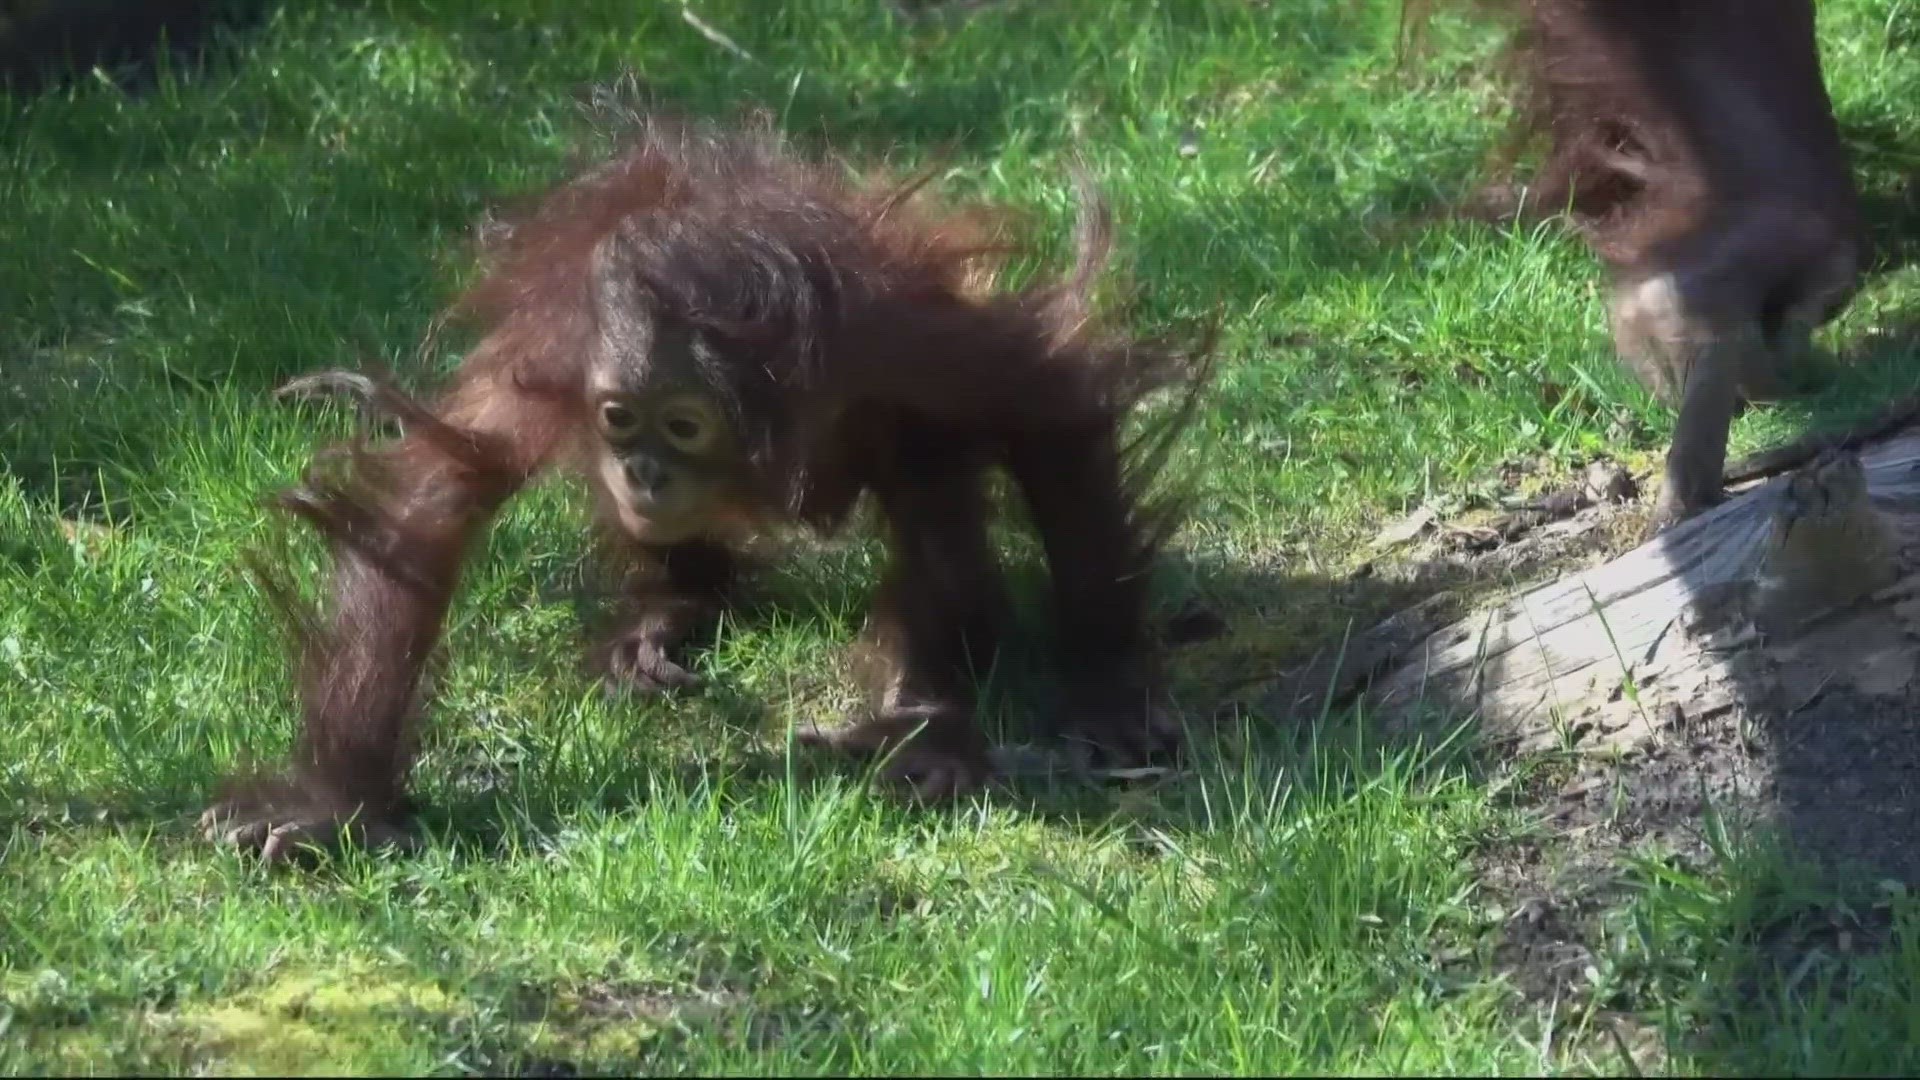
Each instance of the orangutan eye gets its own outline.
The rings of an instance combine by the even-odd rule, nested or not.
[[[615,401],[608,401],[600,407],[599,420],[603,433],[609,438],[617,439],[627,437],[637,432],[641,423],[638,414],[625,404]]]
[[[688,398],[670,402],[661,408],[657,418],[659,430],[668,443],[683,453],[696,454],[705,451],[712,442],[717,424],[710,408],[701,400]]]

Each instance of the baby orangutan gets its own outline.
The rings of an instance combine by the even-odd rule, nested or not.
[[[330,612],[301,634],[303,725],[290,768],[281,778],[239,784],[203,817],[210,836],[277,858],[352,831],[371,841],[406,840],[405,784],[421,677],[471,547],[502,502],[554,465],[584,476],[621,554],[635,566],[632,621],[606,648],[608,677],[643,690],[691,684],[678,650],[717,616],[733,582],[737,540],[783,521],[832,532],[868,492],[885,520],[888,560],[867,630],[887,666],[871,713],[841,728],[810,730],[808,740],[859,754],[890,753],[888,775],[925,799],[974,790],[990,773],[986,742],[974,719],[970,673],[990,661],[1004,596],[987,534],[989,469],[1004,468],[1028,505],[1049,563],[1064,702],[1058,728],[1110,762],[1131,763],[1174,746],[1178,731],[1156,707],[1145,615],[1147,570],[1174,522],[1170,504],[1145,495],[1205,376],[1205,363],[1105,332],[1091,316],[1091,294],[1109,249],[1105,210],[1084,183],[1075,270],[1058,286],[990,291],[992,244],[975,216],[923,210],[911,184],[862,183],[790,151],[771,133],[647,120],[617,157],[560,186],[487,244],[488,272],[462,303],[483,333],[436,408],[355,375],[312,380],[353,385],[402,423],[402,438],[379,448],[353,447],[280,501],[325,535],[335,559]],[[1176,406],[1127,440],[1121,429],[1145,395],[1177,387]]]

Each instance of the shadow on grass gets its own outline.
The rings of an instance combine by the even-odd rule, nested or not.
[[[1340,714],[1293,724],[1263,724],[1222,708],[1223,684],[1292,662],[1348,626],[1363,627],[1408,604],[1421,587],[1370,578],[1339,580],[1256,571],[1226,560],[1174,556],[1162,567],[1167,583],[1153,616],[1170,670],[1175,709],[1190,729],[1180,768],[1143,784],[1073,776],[1013,776],[983,797],[1061,828],[1097,832],[1131,821],[1177,830],[1209,831],[1230,826],[1194,783],[1219,785],[1230,771],[1233,785],[1262,789],[1303,782],[1337,788],[1366,782],[1366,761],[1406,748]],[[485,745],[484,718],[461,718],[458,735],[429,735],[419,785],[439,792],[424,807],[423,821],[432,831],[484,858],[500,857],[512,836],[553,834],[587,806],[613,811],[644,803],[661,783],[680,792],[723,786],[737,792],[792,783],[803,800],[829,787],[871,779],[872,764],[785,745],[778,700],[742,688],[722,671],[697,690],[675,694],[670,719],[648,707],[649,749],[628,768],[609,761],[594,771],[589,794],[559,789],[523,774],[491,764],[462,750]],[[1008,577],[1016,609],[997,666],[979,685],[981,721],[997,745],[1053,746],[1048,721],[1057,688],[1050,656],[1042,564],[1034,557],[1009,560]],[[768,569],[737,613],[737,626],[810,609],[861,612],[872,589],[865,573],[848,570],[860,553],[803,556]],[[807,688],[855,691],[857,684],[842,662],[832,670],[806,673]],[[1218,636],[1182,643],[1196,625],[1219,629]],[[966,813],[964,804],[919,808],[921,814]],[[576,596],[576,609],[591,612],[605,598]],[[1327,759],[1317,749],[1335,737],[1344,751]],[[1157,787],[1175,797],[1141,800],[1143,787]],[[1288,621],[1282,634],[1267,630],[1271,620]],[[551,662],[529,654],[528,665]]]
[[[1911,117],[1844,113],[1840,117],[1842,135],[1854,165],[1872,249],[1870,272],[1893,272],[1913,264],[1920,255],[1920,191],[1916,191],[1916,178],[1920,178],[1912,163],[1920,158],[1920,126],[1913,123]]]
[[[1341,580],[1249,568],[1231,560],[1174,554],[1165,559],[1153,619],[1169,669],[1174,710],[1190,728],[1181,766],[1168,776],[1135,783],[1061,776],[1013,778],[984,797],[1062,828],[1098,832],[1137,818],[1166,829],[1207,831],[1230,826],[1192,785],[1231,781],[1240,786],[1328,782],[1314,747],[1335,733],[1362,758],[1395,749],[1341,715],[1294,724],[1260,724],[1222,707],[1226,683],[1265,674],[1409,604],[1419,588],[1371,577]],[[558,764],[567,738],[555,735],[533,749],[513,722],[486,709],[458,716],[432,705],[412,783],[426,830],[481,858],[505,857],[516,838],[555,834],[586,810],[615,811],[645,803],[662,784],[677,792],[723,787],[745,793],[793,783],[802,799],[867,776],[873,766],[817,751],[785,748],[784,716],[793,712],[777,695],[743,685],[725,670],[709,671],[703,686],[658,700],[612,694],[614,702],[632,701],[633,757]],[[1045,604],[1045,570],[1035,550],[1005,560],[1015,610],[997,668],[980,685],[980,718],[997,744],[1053,746],[1047,721],[1057,693]],[[732,620],[747,628],[778,618],[812,622],[809,612],[851,613],[855,627],[873,589],[867,551],[857,548],[802,555],[764,569]],[[207,795],[176,787],[170,791],[9,792],[9,803],[28,827],[188,819]],[[570,656],[568,648],[507,649],[488,647],[488,671],[504,685],[550,681],[555,654]],[[584,587],[556,575],[536,589],[551,599],[567,598],[578,614],[576,643],[587,645],[610,600],[592,584]],[[862,698],[845,658],[847,642],[833,648],[834,662],[799,677],[806,700]],[[1357,758],[1335,764],[1341,786],[1365,782],[1365,769]],[[1173,797],[1142,801],[1142,787],[1158,787]],[[447,642],[452,651],[474,647],[462,632]],[[964,813],[963,807],[928,807],[923,814]],[[293,720],[290,697],[274,711]]]
[[[115,0],[23,0],[12,5],[15,13],[0,25],[0,90],[33,94],[75,84],[97,67],[122,90],[137,92],[151,88],[162,63],[177,70],[197,65],[213,52],[231,44],[229,36],[247,29],[264,20],[271,0],[142,0],[138,3],[122,3]]]

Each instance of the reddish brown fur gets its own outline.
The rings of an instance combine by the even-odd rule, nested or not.
[[[1108,247],[1103,214],[1085,206],[1075,274],[1058,286],[994,292],[992,255],[1003,249],[988,214],[938,211],[909,196],[917,185],[862,181],[792,154],[767,131],[726,131],[647,120],[624,153],[559,188],[487,243],[488,272],[457,306],[483,333],[436,410],[362,384],[407,430],[395,445],[349,453],[343,477],[315,479],[284,501],[327,536],[336,558],[330,625],[303,637],[303,733],[288,781],[239,791],[209,813],[209,825],[271,852],[299,839],[327,839],[351,814],[389,825],[400,815],[422,665],[435,644],[467,550],[505,499],[547,467],[581,468],[594,448],[585,384],[598,325],[590,297],[595,251],[619,230],[653,318],[679,320],[714,336],[748,464],[731,519],[666,548],[625,540],[620,550],[636,562],[635,622],[612,643],[613,674],[647,687],[688,681],[668,655],[727,599],[735,572],[728,537],[773,521],[837,529],[862,492],[872,492],[888,524],[889,562],[869,630],[892,663],[874,719],[828,741],[867,750],[897,747],[918,723],[928,729],[900,755],[902,773],[930,794],[964,790],[982,779],[985,759],[964,672],[989,654],[1003,599],[986,534],[985,472],[1004,465],[1029,503],[1052,569],[1069,730],[1120,756],[1144,753],[1169,735],[1152,707],[1145,606],[1146,571],[1173,523],[1172,504],[1145,496],[1205,374],[1178,354],[1129,342],[1093,320],[1091,294]],[[1177,409],[1125,446],[1119,428],[1146,394],[1173,383],[1188,388]]]
[[[1682,409],[1669,458],[1661,521],[1672,521],[1719,499],[1727,427],[1740,401],[1781,393],[1814,328],[1837,313],[1855,289],[1865,250],[1854,185],[1823,83],[1810,0],[1528,0],[1516,54],[1528,79],[1522,122],[1551,143],[1529,193],[1533,210],[1570,209],[1615,277],[1614,334],[1620,353],[1643,381]],[[1518,0],[1491,5],[1512,10]]]
[[[1821,73],[1809,0],[1693,0],[1684,4],[1648,0],[1533,0],[1519,52],[1536,94],[1528,101],[1528,121],[1551,136],[1550,152],[1534,181],[1532,199],[1543,210],[1570,206],[1590,228],[1600,255],[1614,266],[1636,266],[1710,224],[1755,204],[1803,209],[1826,218],[1825,227],[1856,244],[1860,242],[1855,192]]]

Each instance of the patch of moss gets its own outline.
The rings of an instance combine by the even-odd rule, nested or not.
[[[160,1029],[185,1042],[191,1059],[216,1062],[221,1071],[253,1075],[306,1075],[394,1071],[420,1051],[416,1040],[420,1031],[446,1030],[473,1013],[472,1006],[429,982],[362,971],[346,973],[294,973],[240,996],[210,1006],[168,1014],[160,1020]]]

